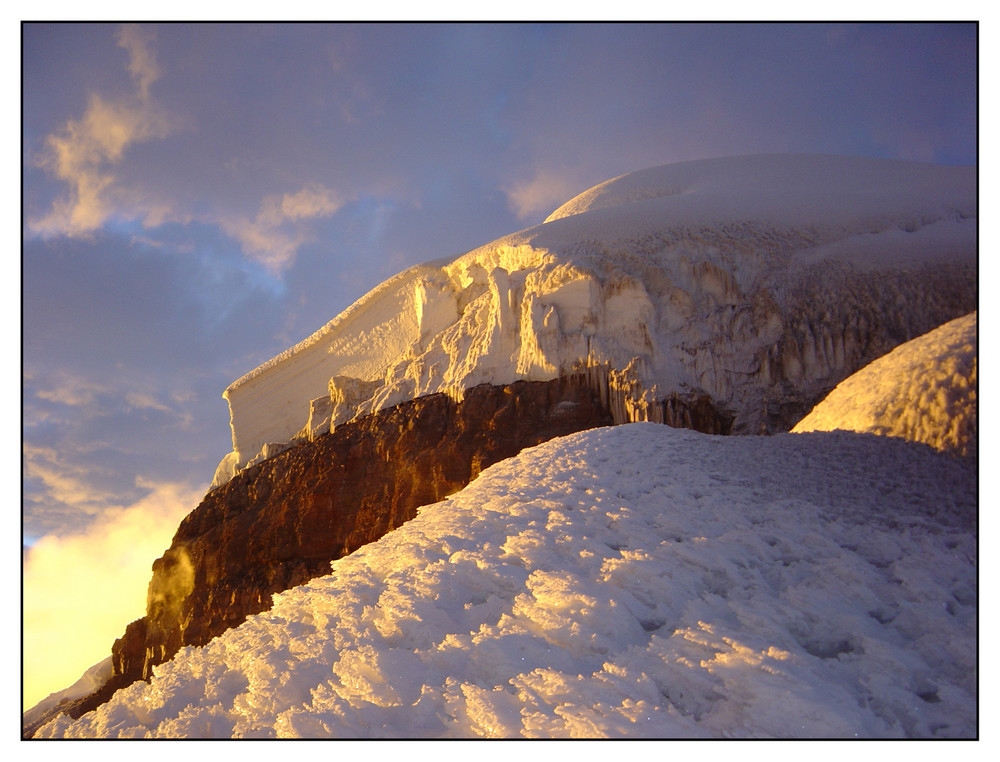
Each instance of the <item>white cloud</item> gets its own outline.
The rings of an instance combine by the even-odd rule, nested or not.
[[[315,185],[306,187],[293,194],[284,194],[281,199],[281,211],[284,217],[294,220],[328,216],[333,214],[344,204],[344,200],[332,191],[322,186]]]
[[[174,413],[169,407],[158,401],[150,395],[137,392],[128,392],[125,397],[125,401],[130,409],[149,409],[163,412]]]
[[[95,403],[96,395],[105,391],[102,387],[95,386],[75,386],[59,388],[40,389],[35,393],[36,397],[46,401],[74,407],[90,406]]]
[[[83,533],[67,536],[48,535],[40,539],[29,551],[23,569],[23,624],[24,708],[30,707],[50,693],[68,687],[88,668],[109,655],[112,644],[129,622],[144,615],[152,563],[168,546],[180,520],[196,506],[207,490],[207,485],[148,482],[137,478],[137,485],[150,492],[135,504],[106,509],[99,520]]]
[[[124,497],[110,485],[116,468],[111,460],[127,446],[114,439],[105,440],[106,424],[98,423],[98,419],[120,415],[138,416],[152,410],[160,427],[185,428],[191,425],[192,413],[173,396],[163,399],[144,384],[124,385],[120,388],[91,382],[82,377],[64,373],[54,373],[39,385],[37,376],[24,391],[24,430],[28,431],[44,425],[50,431],[62,429],[67,434],[43,445],[25,439],[22,444],[22,478],[30,481],[23,497],[27,515],[49,527],[75,525],[92,520],[107,509],[120,505]]]
[[[150,85],[158,79],[161,73],[156,60],[155,52],[151,46],[155,38],[155,33],[134,24],[126,24],[121,27],[116,35],[119,45],[127,50],[129,54],[128,70],[139,87],[139,95],[143,100],[147,99]]]
[[[157,399],[156,395],[147,388],[152,385],[147,380],[129,381],[120,378],[121,383],[116,386],[98,383],[79,375],[63,371],[48,374],[44,377],[26,374],[25,381],[31,386],[26,393],[26,402],[33,398],[57,405],[81,409],[91,417],[105,415],[123,403],[130,410],[148,409],[178,415],[183,414]]]
[[[69,506],[86,515],[98,515],[110,503],[114,501],[114,495],[93,486],[93,469],[69,462],[53,448],[23,443],[23,466],[25,478],[38,480],[44,487],[43,497],[29,498],[38,501]]]
[[[570,176],[565,172],[559,172],[549,169],[536,169],[530,179],[518,181],[504,189],[510,209],[522,220],[533,222],[539,222],[560,206],[583,190],[578,179]]]
[[[162,222],[166,213],[162,203],[150,202],[147,191],[123,186],[114,170],[134,144],[166,137],[177,129],[177,122],[149,98],[149,86],[161,76],[150,45],[152,36],[137,27],[125,26],[118,34],[119,43],[129,51],[129,70],[138,87],[135,95],[113,100],[94,94],[90,95],[85,113],[80,119],[69,120],[64,127],[48,135],[35,163],[65,185],[62,195],[56,198],[48,212],[28,217],[28,231],[41,236],[81,236],[91,233],[115,216],[138,219],[151,224]]]
[[[275,274],[290,267],[300,246],[312,239],[312,233],[300,223],[331,216],[351,200],[322,185],[311,184],[294,193],[267,195],[262,201],[257,215],[252,219],[233,217],[220,222],[225,232],[239,241],[246,255],[264,265]]]

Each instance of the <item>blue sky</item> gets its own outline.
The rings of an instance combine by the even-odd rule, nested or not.
[[[952,164],[977,164],[977,29],[969,24],[585,24],[419,25],[45,24],[22,26],[23,534],[27,543],[112,534],[113,522],[145,517],[167,535],[148,534],[160,554],[177,519],[193,507],[231,443],[223,390],[230,382],[316,330],[372,287],[412,264],[461,252],[539,222],[565,200],[604,180],[645,167],[707,157],[769,152],[853,154]]]

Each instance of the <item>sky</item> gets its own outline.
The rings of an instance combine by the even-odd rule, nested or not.
[[[166,548],[179,519],[194,508],[231,444],[224,390],[232,381],[318,329],[370,289],[412,264],[458,254],[541,221],[565,200],[604,180],[649,166],[728,155],[777,152],[849,154],[961,165],[977,164],[977,28],[970,24],[304,24],[40,24],[21,26],[22,525],[26,632],[71,600],[84,611],[113,600],[129,611],[94,637],[106,651],[127,622],[142,615],[150,563]],[[126,595],[113,580],[140,578]]]

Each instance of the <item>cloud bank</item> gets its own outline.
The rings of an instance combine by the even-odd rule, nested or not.
[[[152,563],[167,548],[181,518],[193,509],[207,490],[207,484],[194,486],[178,483],[155,483],[138,479],[137,484],[149,493],[135,504],[105,509],[100,519],[85,532],[66,536],[46,535],[28,549],[23,565],[23,708],[29,708],[49,694],[71,685],[90,667],[108,656],[114,639],[120,637],[129,622],[144,615]]]
[[[33,164],[59,182],[61,190],[45,212],[28,214],[27,234],[44,238],[89,236],[117,221],[137,221],[146,228],[154,228],[168,222],[189,223],[196,220],[217,227],[240,244],[246,257],[265,266],[275,276],[292,265],[297,250],[315,237],[306,223],[333,215],[350,199],[319,183],[306,184],[293,193],[263,195],[256,216],[225,211],[225,203],[200,211],[191,207],[189,202],[158,189],[170,169],[162,177],[138,176],[127,180],[130,152],[145,144],[171,137],[182,131],[203,131],[211,126],[192,122],[175,114],[151,96],[151,86],[163,77],[155,51],[156,33],[151,29],[132,24],[121,26],[114,38],[128,53],[127,67],[135,91],[116,98],[90,92],[84,114],[46,136]]]

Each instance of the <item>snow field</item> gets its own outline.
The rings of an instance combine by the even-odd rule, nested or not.
[[[470,485],[369,546],[333,563],[331,574],[275,596],[275,606],[200,648],[187,648],[156,670],[151,684],[137,683],[77,722],[61,716],[40,731],[38,736],[105,737],[967,737],[976,735],[976,473],[967,462],[897,439],[839,432],[752,437],[715,437],[653,424],[631,424],[555,439],[487,469]]]

